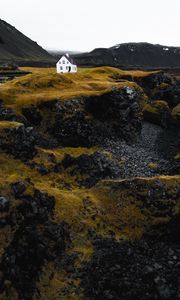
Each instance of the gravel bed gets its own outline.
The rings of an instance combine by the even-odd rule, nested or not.
[[[141,135],[137,143],[135,144],[129,144],[129,145],[125,142],[116,142],[108,141],[106,149],[113,154],[114,158],[118,160],[122,161],[121,167],[121,177],[124,178],[134,177],[138,176],[143,177],[158,175],[163,174],[168,174],[171,168],[171,164],[168,158],[164,158],[164,153],[160,153],[158,145],[159,143],[163,143],[162,139],[163,133],[162,135],[164,129],[159,126],[149,123],[145,122],[143,125]],[[150,167],[149,164],[151,163],[157,164]]]

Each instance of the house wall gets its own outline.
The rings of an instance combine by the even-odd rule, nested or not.
[[[64,55],[57,63],[56,65],[57,73],[66,73],[70,72],[72,73],[77,72],[77,66],[70,63]]]

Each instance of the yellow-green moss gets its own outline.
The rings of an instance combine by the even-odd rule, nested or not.
[[[63,147],[65,148],[53,149],[46,149],[38,148],[38,152],[33,161],[37,163],[42,163],[46,165],[46,166],[51,165],[50,161],[49,160],[49,156],[53,156],[55,160],[59,162],[60,161],[64,158],[65,155],[70,155],[73,157],[78,157],[83,154],[89,154],[87,155],[93,154],[96,150],[97,152],[97,147],[88,148],[82,147],[70,148],[72,147]]]
[[[176,160],[180,159],[180,153],[178,153],[177,155],[176,153],[175,159],[178,159]]]
[[[168,103],[165,101],[159,100],[157,100],[151,103],[147,103],[144,108],[143,111],[146,112],[144,111],[155,114],[159,114],[162,109],[169,109]]]
[[[170,214],[179,214],[180,210],[180,204],[175,199],[177,187],[180,183],[180,176],[162,176],[150,178],[138,178],[126,180],[104,180],[91,189],[78,188],[73,182],[69,189],[63,186],[61,182],[63,179],[65,183],[70,181],[67,175],[63,174],[53,173],[42,176],[36,171],[32,169],[27,165],[20,161],[16,160],[11,156],[0,153],[0,195],[12,196],[10,190],[10,184],[15,181],[30,178],[34,188],[37,188],[55,197],[55,208],[53,214],[49,217],[56,223],[66,222],[69,226],[69,230],[71,235],[71,243],[65,253],[78,253],[78,257],[74,266],[79,267],[86,261],[88,261],[93,253],[92,241],[89,235],[89,231],[106,238],[113,237],[118,240],[121,239],[133,239],[140,238],[147,229],[153,225],[168,223]],[[54,300],[65,299],[83,299],[83,293],[77,298],[70,289],[66,298],[60,298],[60,291],[72,281],[67,274],[62,270],[56,269],[53,263],[45,263],[37,286],[41,296],[35,295],[33,300],[48,298]],[[171,212],[167,215],[167,211],[161,211],[161,218],[158,214],[158,208],[154,207],[146,207],[144,201],[148,197],[150,190],[155,188],[158,191],[159,186],[166,191],[167,201],[171,208]],[[65,152],[75,156],[87,152],[95,150],[83,148],[75,149],[66,148],[64,149],[54,149],[53,153],[60,160],[63,156]],[[1,255],[5,249],[13,237],[13,233],[10,229],[6,228],[1,233]],[[39,149],[38,154],[41,158],[46,159],[46,155],[51,154],[51,150]],[[11,201],[10,209],[12,210],[17,201]],[[72,287],[81,284],[73,280]],[[161,197],[157,195],[157,201],[162,201]],[[31,190],[27,190],[26,193],[31,193]]]
[[[103,68],[85,69],[81,70],[77,73],[61,74],[56,74],[55,69],[49,68],[35,69],[37,68],[29,68],[25,69],[33,73],[16,79],[15,79],[7,83],[0,87],[0,97],[4,102],[7,107],[15,108],[19,113],[23,107],[32,104],[36,104],[45,101],[68,99],[77,96],[86,96],[103,94],[112,89],[112,87],[122,88],[126,86],[139,88],[136,83],[127,81],[121,82],[117,82],[113,80],[113,76],[119,74],[120,77],[124,74],[129,74],[131,71],[123,71],[115,68],[107,67],[101,67]],[[140,72],[139,76],[147,76],[148,72]],[[134,76],[136,71],[132,71],[133,72]]]
[[[84,299],[82,290],[79,295],[74,295],[74,287],[79,287],[80,283],[80,281],[79,280],[71,279],[66,272],[62,270],[58,270],[53,264],[54,263],[46,263],[43,268],[40,278],[37,284],[38,292],[37,296],[36,293],[33,298],[33,300],[47,299],[56,300],[82,300]],[[65,289],[64,288],[68,288],[67,294],[63,296],[61,290]]]
[[[176,120],[180,120],[180,104],[177,105],[177,106],[173,108],[172,113],[172,117]]]
[[[156,170],[158,168],[158,164],[154,162],[150,162],[148,165],[149,168],[153,170]]]
[[[4,121],[0,121],[0,130],[2,130],[8,128],[16,128],[23,125],[24,124],[16,122]]]

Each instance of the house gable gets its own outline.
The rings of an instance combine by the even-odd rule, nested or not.
[[[66,56],[62,56],[57,63],[59,64],[63,64],[61,65],[66,64],[67,65],[68,64],[72,64],[70,62]]]
[[[57,71],[57,73],[75,72],[77,72],[77,65],[75,64],[74,63],[72,59],[66,55],[63,55],[59,60],[56,65]]]

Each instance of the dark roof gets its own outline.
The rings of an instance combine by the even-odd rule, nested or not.
[[[69,56],[69,58],[67,55],[63,55],[61,56],[65,56],[71,64],[75,64],[74,60]]]

